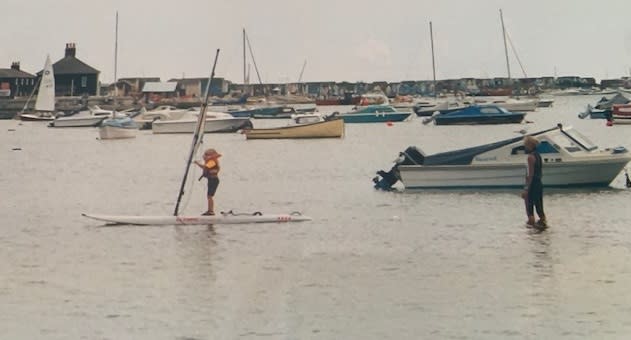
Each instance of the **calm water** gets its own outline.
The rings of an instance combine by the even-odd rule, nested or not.
[[[104,227],[79,215],[83,212],[111,214],[172,214],[191,139],[191,135],[154,135],[144,131],[134,140],[100,141],[96,129],[52,129],[38,123],[0,121],[1,198],[0,257],[0,339],[545,339],[626,339],[631,333],[631,235],[629,231],[631,192],[625,188],[622,173],[612,184],[613,189],[546,192],[545,203],[551,229],[535,234],[524,227],[525,216],[518,192],[381,192],[373,190],[371,179],[377,169],[389,168],[397,153],[413,143],[429,154],[510,137],[523,127],[535,132],[561,122],[575,127],[601,146],[631,146],[631,126],[606,127],[603,120],[578,120],[577,113],[599,97],[557,97],[553,108],[542,108],[526,117],[532,124],[520,125],[440,127],[421,124],[421,119],[395,124],[348,125],[344,140],[247,141],[241,134],[206,135],[205,143],[224,154],[216,210],[283,212],[300,211],[315,219],[306,223],[175,227]],[[204,186],[193,174],[192,188],[186,192],[184,213],[198,214],[205,210]]]

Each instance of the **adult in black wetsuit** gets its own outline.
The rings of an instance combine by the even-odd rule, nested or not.
[[[535,226],[535,224],[542,226],[546,226],[546,217],[544,212],[543,203],[542,165],[542,160],[540,154],[535,150],[539,142],[537,139],[531,136],[526,136],[524,139],[524,145],[528,155],[527,160],[527,171],[526,180],[522,196],[525,202],[527,215],[528,219],[527,224],[531,226]],[[540,221],[535,223],[534,211],[535,209]]]

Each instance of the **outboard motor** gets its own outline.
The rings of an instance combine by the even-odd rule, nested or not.
[[[399,179],[398,163],[396,164],[388,171],[381,170],[377,171],[377,176],[372,179],[374,184],[374,188],[386,191],[390,191],[393,190],[392,187]]]
[[[404,152],[400,152],[398,158],[393,162],[395,163],[389,171],[380,170],[376,172],[378,176],[373,177],[374,188],[386,191],[390,191],[393,190],[392,186],[398,181],[400,180],[400,175],[398,167],[400,165],[422,165],[425,157],[423,153],[414,146],[409,146]]]

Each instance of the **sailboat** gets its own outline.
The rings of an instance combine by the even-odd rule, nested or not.
[[[116,15],[115,44],[115,54],[114,59],[115,63],[114,68],[114,82],[115,86],[114,107],[111,117],[108,118],[102,121],[99,127],[99,139],[117,139],[132,138],[136,137],[137,132],[139,129],[139,125],[127,115],[118,114],[116,111],[118,92],[117,81],[117,57],[118,35],[118,11]]]
[[[35,103],[34,112],[26,113],[24,110],[18,114],[20,119],[26,121],[51,121],[55,119],[55,82],[52,64],[49,56],[47,56],[39,83],[38,91]]]
[[[219,52],[218,48],[216,54],[211,73],[206,87],[204,99],[202,103],[196,126],[193,134],[193,138],[191,146],[174,211],[172,215],[142,216],[137,215],[133,216],[86,214],[82,214],[82,216],[110,224],[119,225],[151,225],[155,226],[166,225],[202,225],[225,224],[262,223],[307,221],[312,219],[297,212],[286,214],[264,214],[260,212],[246,213],[222,212],[218,215],[204,216],[190,216],[180,214],[180,205],[184,192],[191,165],[202,143],[208,105],[208,98],[212,81],[215,73],[215,69]]]

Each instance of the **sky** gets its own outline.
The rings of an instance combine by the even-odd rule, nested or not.
[[[511,77],[530,77],[575,75],[605,79],[629,76],[631,69],[631,0],[433,0],[168,0],[36,0],[2,0],[0,40],[0,68],[7,68],[15,61],[20,61],[22,70],[33,73],[42,69],[47,53],[54,62],[64,57],[65,43],[76,43],[78,59],[101,71],[100,80],[106,83],[125,77],[159,77],[164,81],[173,78],[209,77],[216,49],[221,49],[215,75],[239,83],[243,83],[243,28],[247,32],[255,62],[264,83],[281,83],[301,81],[375,81],[432,80],[433,74],[429,23],[432,22],[437,79],[506,77],[507,71],[499,10],[503,12],[505,27],[516,52],[509,47]],[[119,14],[118,35],[118,58],[115,64],[115,19],[117,10]],[[247,51],[251,83],[258,82],[253,61]]]

